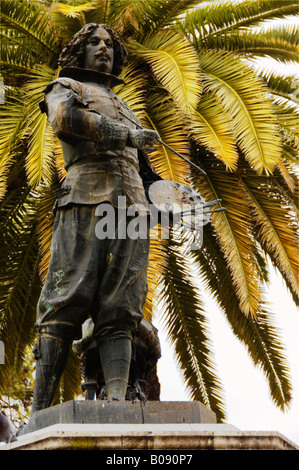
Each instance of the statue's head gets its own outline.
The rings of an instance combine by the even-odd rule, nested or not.
[[[127,57],[126,49],[116,33],[112,28],[105,24],[90,23],[83,26],[83,28],[75,34],[69,43],[63,49],[58,63],[63,67],[78,67],[91,69],[112,74],[118,76],[126,63]]]

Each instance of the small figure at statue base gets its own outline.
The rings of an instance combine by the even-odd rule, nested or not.
[[[158,360],[161,356],[161,350],[158,335],[158,330],[149,322],[143,318],[140,323],[138,330],[132,341],[132,356],[129,375],[129,379],[125,399],[132,401],[139,400],[141,401],[154,400],[158,401],[160,396],[160,386],[157,374],[157,364]],[[81,370],[84,381],[81,387],[85,394],[85,399],[89,400],[93,400],[97,399],[102,400],[107,399],[107,392],[100,358],[96,340],[93,336],[93,323],[91,318],[84,322],[82,329],[82,339],[73,342],[72,349],[80,359],[81,363]]]

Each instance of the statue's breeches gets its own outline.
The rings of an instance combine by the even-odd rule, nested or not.
[[[69,341],[81,338],[81,325],[90,315],[95,323],[94,332],[99,342],[124,336],[131,337],[132,331],[136,329],[142,317],[142,311],[147,293],[147,272],[149,245],[149,239],[128,239],[98,239],[96,235],[96,225],[100,218],[95,215],[96,206],[78,205],[58,209],[55,218],[48,275],[39,300],[37,312],[37,326],[39,332],[61,337]]]

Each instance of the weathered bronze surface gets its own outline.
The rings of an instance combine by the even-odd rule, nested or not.
[[[143,149],[154,145],[158,138],[157,132],[139,128],[138,119],[125,103],[115,95],[111,88],[121,82],[118,76],[126,60],[126,50],[113,30],[106,25],[88,24],[83,27],[63,50],[60,59],[61,71],[59,77],[46,88],[44,101],[39,105],[46,114],[61,143],[67,175],[58,193],[54,209],[55,219],[48,275],[38,303],[37,322],[39,336],[35,351],[37,362],[33,407],[31,413],[50,406],[67,360],[70,344],[75,340],[80,340],[82,324],[90,317],[94,324],[93,338],[97,345],[108,400],[124,400],[127,392],[132,355],[132,341],[143,317],[142,310],[147,291],[147,273],[149,237],[133,239],[118,237],[118,233],[123,233],[123,220],[116,219],[116,238],[100,240],[96,235],[97,213],[99,205],[104,204],[117,208],[119,197],[125,197],[126,207],[136,203],[148,207],[146,191],[151,183],[160,179],[151,166]],[[129,116],[130,120],[123,118],[122,112]]]
[[[160,385],[157,376],[157,364],[158,360],[161,356],[161,349],[157,329],[143,318],[140,323],[136,334],[133,339],[132,348],[132,355],[128,386],[126,394],[126,400],[134,401],[137,399],[141,401],[158,401],[160,396]],[[99,350],[97,342],[93,335],[93,330],[94,326],[92,320],[88,319],[83,325],[83,334],[81,339],[73,343],[72,349],[80,359],[82,375],[84,381],[81,388],[85,392],[85,400],[106,399],[106,390],[101,361],[99,355]]]

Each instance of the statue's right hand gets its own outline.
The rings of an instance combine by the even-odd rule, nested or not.
[[[147,147],[152,147],[157,141],[159,137],[158,133],[156,131],[147,129],[140,129],[134,130],[130,129],[129,135],[129,139],[130,143],[134,148],[138,148],[141,149]]]

